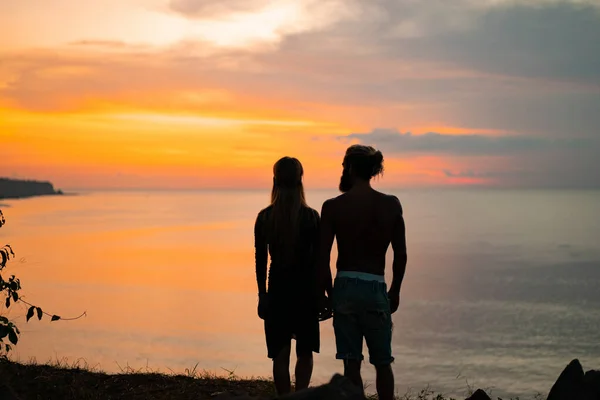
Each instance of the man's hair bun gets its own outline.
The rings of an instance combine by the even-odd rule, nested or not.
[[[377,150],[370,156],[372,164],[372,175],[370,176],[374,177],[379,175],[383,173],[383,168],[384,170],[383,163],[384,159],[381,151]]]

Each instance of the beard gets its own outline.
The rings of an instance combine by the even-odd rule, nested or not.
[[[339,189],[341,193],[346,193],[352,189],[353,183],[350,174],[345,170],[344,170],[340,179]]]

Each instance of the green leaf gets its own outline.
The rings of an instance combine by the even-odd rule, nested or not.
[[[8,326],[4,325],[0,325],[0,340],[1,340],[8,335],[9,331],[9,330]]]
[[[18,341],[18,337],[15,331],[13,330],[9,330],[8,337],[10,342],[14,345],[16,345]]]
[[[16,281],[11,281],[9,287],[10,285],[10,289],[14,291],[18,290],[18,285]]]
[[[35,308],[36,307],[32,306],[28,309],[26,320],[27,320],[27,322],[34,316],[34,312]]]
[[[19,298],[18,295],[18,293],[14,291],[12,293],[12,297],[14,302],[17,302]]]
[[[54,315],[51,317],[51,321],[57,321],[61,319],[61,317],[56,315]]]
[[[10,297],[7,297],[6,300],[5,304],[7,309],[8,308],[10,307]]]
[[[12,346],[8,344],[6,344],[6,351],[7,353],[11,351],[12,350]]]
[[[38,320],[41,320],[43,316],[43,312],[41,308],[40,307],[36,307],[37,314],[38,318]]]
[[[0,263],[0,267],[5,267],[6,263],[8,259],[8,254],[6,250],[2,249],[0,251],[1,259]]]

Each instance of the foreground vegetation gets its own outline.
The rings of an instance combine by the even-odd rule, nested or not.
[[[229,371],[223,376],[194,368],[188,369],[182,374],[166,374],[153,371],[147,368],[137,369],[126,367],[116,374],[108,374],[88,365],[85,361],[80,360],[74,363],[59,360],[51,363],[39,364],[32,362],[26,364],[13,362],[5,358],[0,358],[0,398],[5,399],[5,394],[8,390],[19,399],[104,400],[117,399],[184,400],[213,399],[228,393],[234,396],[245,395],[262,399],[272,399],[276,396],[272,380],[265,378],[239,378]],[[397,396],[399,400],[455,400],[436,393],[428,389]],[[377,396],[372,396],[369,400],[375,400]],[[534,399],[543,399],[540,395]]]
[[[118,374],[107,374],[89,367],[84,361],[69,365],[59,362],[42,365],[33,363],[23,364],[3,359],[0,362],[0,385],[5,385],[20,399],[102,400],[113,399],[135,399],[162,400],[171,399],[180,400],[212,398],[224,392],[241,393],[269,398],[274,397],[274,390],[272,382],[266,379],[239,379],[234,376],[220,376],[192,369],[181,375],[157,373],[149,370],[135,370],[127,368]]]
[[[0,245],[0,299],[4,299],[4,304],[7,309],[20,302],[28,308],[26,319],[27,322],[36,317],[39,321],[45,316],[50,318],[52,322],[62,320],[76,320],[86,316],[84,311],[80,316],[73,318],[63,318],[57,315],[48,313],[42,310],[42,308],[34,305],[25,300],[21,295],[21,280],[12,274],[6,281],[3,276],[8,262],[16,256],[10,244]],[[2,314],[2,310],[0,310],[0,356],[5,356],[11,352],[14,346],[18,343],[20,332],[19,328],[10,320]],[[0,229],[4,226],[6,222],[5,217],[0,209]]]

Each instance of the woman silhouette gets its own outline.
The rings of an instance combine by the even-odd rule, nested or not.
[[[303,167],[297,158],[283,157],[273,167],[274,174],[270,205],[259,213],[254,227],[256,272],[259,294],[258,314],[264,323],[268,355],[273,361],[273,376],[278,396],[291,392],[290,365],[291,340],[296,339],[297,362],[295,370],[296,390],[307,388],[310,382],[313,368],[313,352],[319,352],[320,345],[319,316],[316,292],[317,283],[316,268],[319,234],[319,213],[306,204],[302,180],[303,176]],[[267,259],[269,254],[271,261],[267,280]]]

